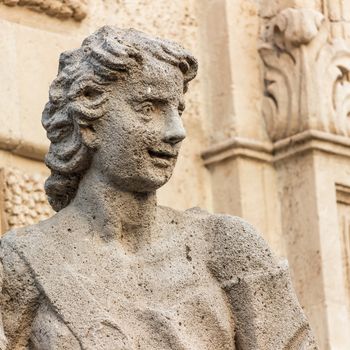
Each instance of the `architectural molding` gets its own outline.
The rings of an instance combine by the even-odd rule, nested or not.
[[[244,138],[234,137],[215,145],[209,147],[201,154],[205,165],[209,165],[220,162],[230,158],[242,157],[270,163],[274,163],[284,159],[296,156],[306,152],[318,150],[319,151],[331,154],[350,158],[350,138],[341,135],[337,135],[317,130],[308,130],[273,143],[261,142]]]
[[[8,6],[19,6],[28,8],[37,12],[41,12],[46,14],[50,16],[62,19],[66,19],[71,18],[77,21],[83,20],[87,15],[87,0],[0,0],[0,4],[2,3]]]
[[[295,9],[289,8],[281,11],[278,15],[271,19],[263,36],[264,41],[259,50],[264,66],[264,89],[263,114],[269,136],[274,142],[302,132],[306,130],[318,130],[339,135],[350,136],[350,122],[348,116],[350,112],[350,46],[342,39],[330,39],[329,24],[321,13],[310,9]]]
[[[265,143],[250,139],[237,137],[233,137],[229,139],[211,146],[206,149],[202,154],[202,159],[204,160],[204,164],[208,165],[222,161],[229,158],[236,157],[242,157],[251,158],[265,162],[272,162],[272,152],[273,148],[271,143]]]
[[[0,132],[0,149],[22,156],[26,158],[43,161],[48,150],[48,146],[42,144],[24,140],[17,136],[4,134]]]
[[[350,138],[316,130],[308,130],[292,136],[274,143],[273,150],[274,155],[273,158],[273,162],[277,162],[287,158],[294,157],[306,152],[317,151],[334,155],[350,158]]]

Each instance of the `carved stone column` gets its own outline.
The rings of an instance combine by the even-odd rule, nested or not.
[[[331,34],[330,28],[332,24],[320,12],[310,9],[295,9],[289,8],[280,12],[268,21],[263,34],[264,43],[260,46],[260,54],[264,64],[264,86],[263,115],[269,137],[272,142],[273,163],[276,170],[278,191],[281,205],[281,219],[283,236],[287,254],[293,273],[294,281],[300,300],[306,311],[317,334],[320,349],[348,349],[348,333],[350,328],[348,270],[349,262],[348,229],[346,225],[350,212],[349,202],[350,172],[350,47],[344,38],[338,38]]]

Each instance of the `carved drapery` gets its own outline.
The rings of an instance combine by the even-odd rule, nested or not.
[[[282,11],[269,22],[264,33],[264,41],[259,50],[264,66],[264,89],[263,114],[266,124],[268,133],[272,141],[276,141],[310,129],[323,131],[345,136],[350,136],[350,123],[348,117],[350,113],[350,48],[343,39],[330,39],[328,23],[322,14],[316,11],[308,9],[288,9]]]
[[[42,12],[50,16],[59,18],[63,19],[72,18],[77,21],[80,21],[86,17],[87,13],[87,0],[0,0],[0,3],[3,3],[8,6],[23,6],[38,12]]]

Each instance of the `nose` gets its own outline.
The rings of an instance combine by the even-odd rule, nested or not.
[[[165,142],[174,145],[180,142],[186,137],[186,133],[182,120],[177,111],[172,111],[171,113],[167,114],[165,124],[165,128],[163,140]]]

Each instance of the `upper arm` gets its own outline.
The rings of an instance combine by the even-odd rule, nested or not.
[[[2,271],[2,286],[0,298],[0,308],[2,319],[4,334],[7,339],[8,349],[24,346],[27,344],[30,333],[32,322],[35,316],[38,302],[39,294],[35,281],[29,268],[20,256],[6,240],[2,239],[0,249],[0,256]]]
[[[216,278],[224,283],[233,278],[243,278],[251,274],[261,273],[277,267],[277,259],[267,244],[261,236],[253,227],[241,218],[227,215],[217,215],[213,221],[211,232],[212,236],[211,240],[212,244],[210,266]]]
[[[241,219],[228,216],[218,216],[215,224],[213,240],[213,254],[210,265],[213,274],[217,279],[226,293],[235,321],[236,341],[238,349],[250,350],[263,349],[269,350],[282,349],[294,350],[305,349],[309,350],[317,348],[313,339],[308,322],[297,300],[289,274],[287,262],[279,262],[266,243],[253,227]]]

